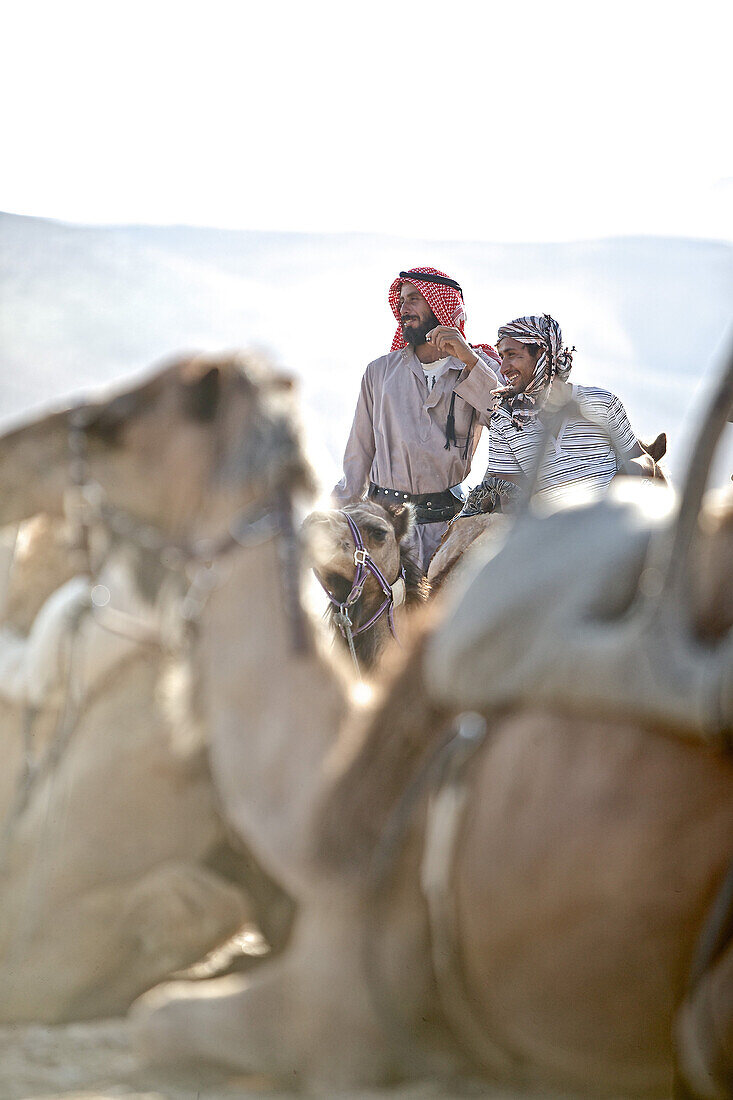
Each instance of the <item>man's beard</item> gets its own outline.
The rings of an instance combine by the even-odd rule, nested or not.
[[[421,345],[426,343],[426,336],[433,328],[437,327],[439,323],[435,315],[431,313],[427,319],[416,326],[411,324],[407,325],[401,323],[402,330],[404,337],[408,344],[415,346]]]

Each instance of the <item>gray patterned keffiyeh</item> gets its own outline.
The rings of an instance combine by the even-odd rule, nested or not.
[[[499,328],[497,344],[504,338],[512,338],[522,343],[539,345],[542,349],[537,361],[533,377],[523,392],[514,395],[508,387],[494,391],[498,399],[497,412],[505,412],[520,431],[526,423],[540,412],[548,397],[550,387],[555,378],[565,381],[570,373],[574,349],[562,348],[562,334],[559,324],[548,314],[540,316],[532,315],[518,318]]]
[[[500,512],[511,512],[520,503],[523,496],[522,491],[518,485],[495,476],[490,476],[471,489],[461,511],[452,519],[451,524],[463,517],[475,516],[481,514]]]

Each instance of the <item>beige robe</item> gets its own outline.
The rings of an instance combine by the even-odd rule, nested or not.
[[[333,495],[339,506],[360,499],[366,492],[370,480],[383,487],[411,493],[439,492],[460,484],[469,475],[472,459],[483,427],[489,426],[492,404],[492,391],[502,384],[487,355],[477,349],[478,361],[468,375],[459,360],[450,357],[448,368],[429,392],[422,365],[410,346],[389,353],[370,363],[365,372],[343,463],[344,475],[334,488]],[[418,524],[417,540],[425,568],[445,529],[446,523]],[[454,409],[456,442],[446,449],[446,426],[451,396],[454,389],[457,395]],[[466,459],[463,456],[473,409],[475,413]]]

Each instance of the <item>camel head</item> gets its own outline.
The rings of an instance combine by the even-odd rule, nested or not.
[[[407,607],[423,602],[427,597],[429,587],[418,563],[417,557],[408,537],[414,528],[414,508],[409,504],[383,506],[372,501],[359,501],[340,510],[312,512],[304,521],[302,532],[305,563],[311,566],[322,586],[339,603],[345,602],[351,593],[355,578],[355,543],[346,515],[350,517],[360,531],[365,548],[389,585],[396,591],[401,575],[404,580],[404,602]],[[384,602],[384,594],[375,577],[368,573],[362,594],[349,611],[355,630],[366,624]],[[383,616],[376,625],[359,635],[357,649],[366,667],[376,662],[381,646],[375,634],[385,632],[387,619]]]
[[[347,598],[354,582],[355,568],[354,556],[355,543],[346,517],[347,513],[359,529],[366,549],[390,585],[397,580],[401,566],[401,544],[414,528],[414,511],[411,505],[389,506],[385,507],[372,501],[360,501],[341,510],[315,511],[308,515],[302,526],[306,563],[312,567],[322,585],[339,601]],[[364,589],[365,606],[379,602],[381,592],[375,579],[370,575]]]
[[[301,455],[289,402],[290,381],[238,356],[199,356],[182,359],[155,372],[142,382],[112,395],[52,413],[0,437],[0,524],[15,522],[39,513],[62,514],[69,490],[80,484],[137,524],[149,525],[167,537],[192,539],[217,534],[231,512],[287,483],[299,487],[310,482]]]

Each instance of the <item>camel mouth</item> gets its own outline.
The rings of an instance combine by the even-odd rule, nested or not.
[[[341,603],[345,602],[351,592],[353,583],[353,579],[348,579],[341,575],[335,572],[328,572],[323,579],[323,582],[328,591],[334,599]]]

